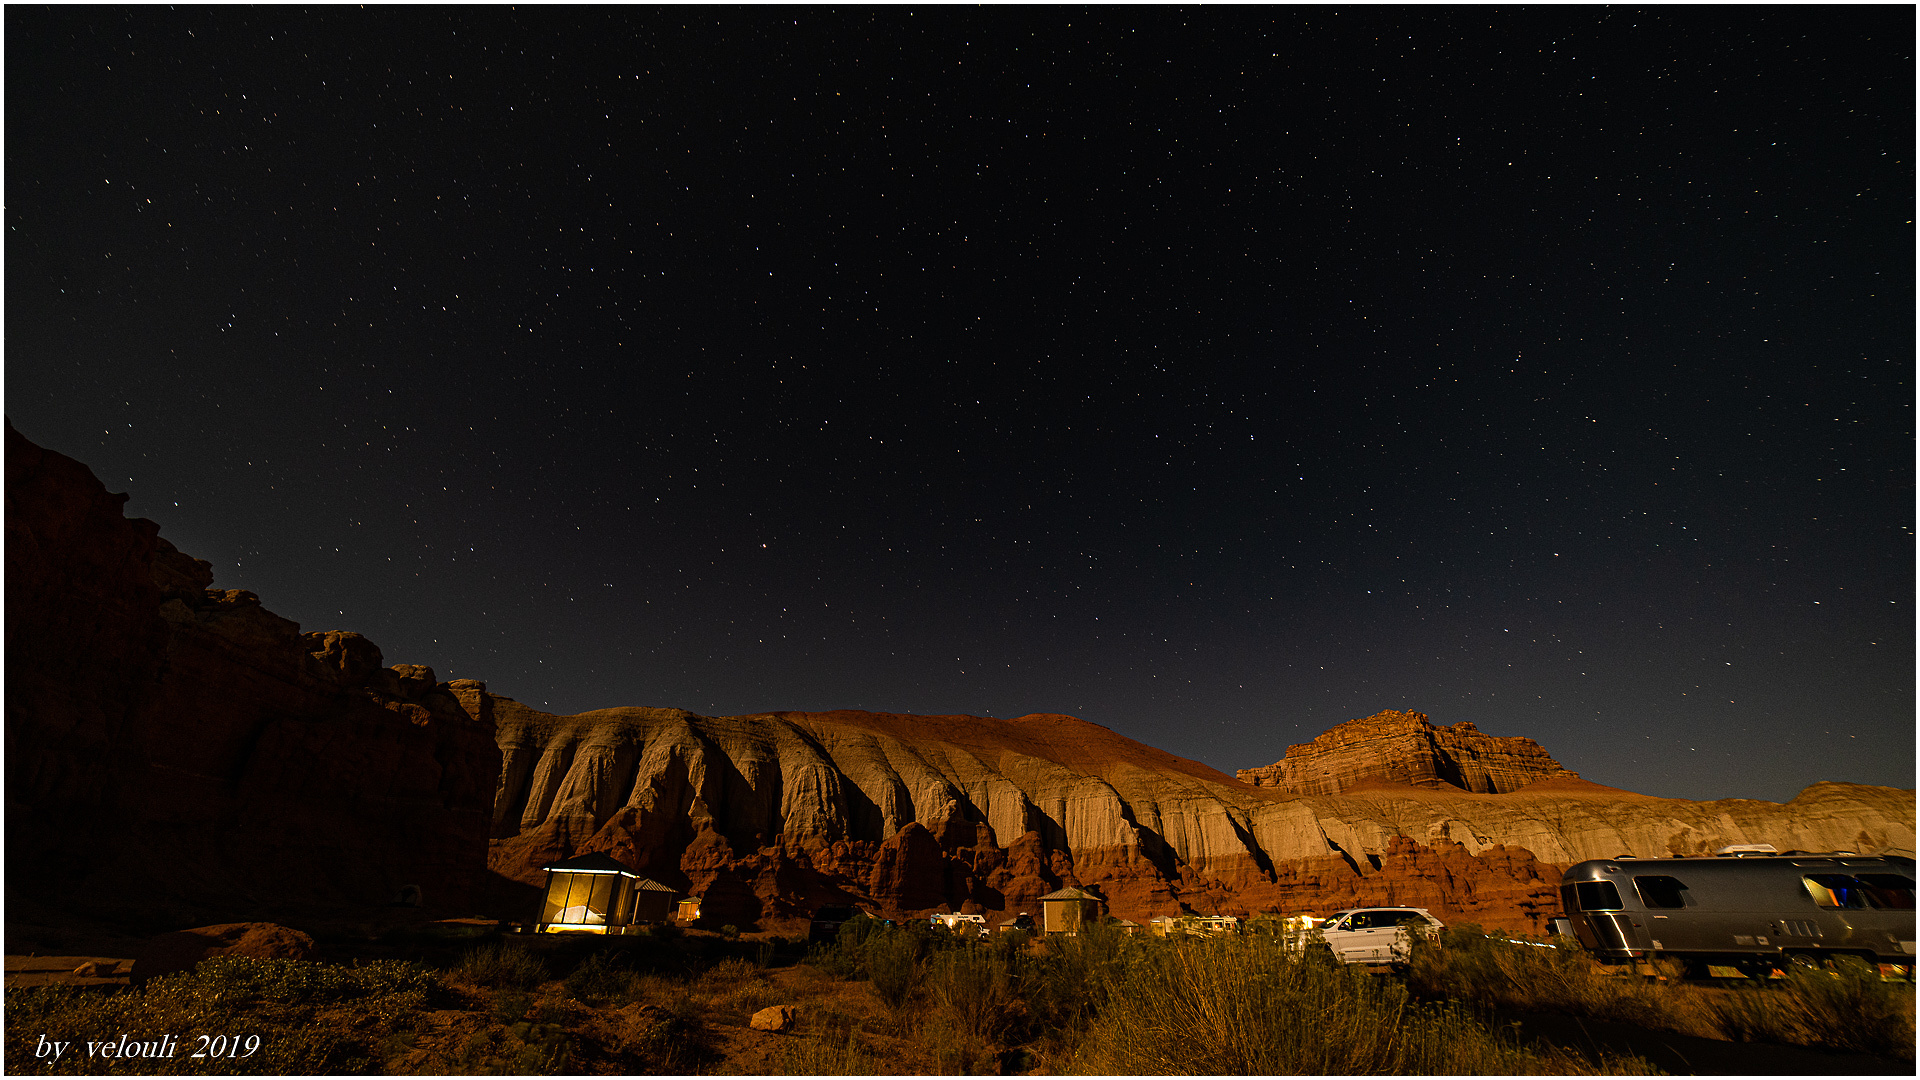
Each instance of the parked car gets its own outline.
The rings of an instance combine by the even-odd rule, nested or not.
[[[1350,964],[1391,965],[1406,963],[1411,955],[1413,933],[1419,933],[1431,940],[1444,928],[1440,921],[1424,908],[1381,907],[1340,910],[1333,913],[1316,929],[1305,932],[1301,939],[1308,948],[1324,946],[1341,962]]]
[[[830,942],[835,940],[842,925],[860,914],[855,908],[848,906],[824,906],[814,912],[809,928],[809,943]]]

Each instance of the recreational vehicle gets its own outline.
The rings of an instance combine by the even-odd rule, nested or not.
[[[1565,872],[1561,885],[1562,902],[1577,939],[1597,958],[1608,961],[1635,961],[1667,956],[1694,965],[1728,965],[1751,971],[1798,963],[1816,965],[1840,955],[1911,968],[1915,952],[1914,861],[1896,857],[1864,857],[1846,853],[1728,854],[1694,858],[1638,859],[1627,856],[1578,863]]]

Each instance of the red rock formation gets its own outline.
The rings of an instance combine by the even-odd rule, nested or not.
[[[298,625],[267,612],[251,592],[211,589],[211,568],[160,539],[155,523],[122,516],[125,495],[110,495],[82,464],[32,444],[9,426],[6,433],[7,690],[6,695],[7,869],[11,901],[54,911],[194,920],[349,912],[392,902],[410,884],[429,906],[468,906],[485,878],[486,820],[500,760],[490,724],[474,720],[422,666],[384,667],[378,648],[355,633],[301,634]]]
[[[313,938],[300,931],[269,923],[237,923],[202,927],[155,936],[142,946],[132,969],[133,980],[141,982],[166,974],[192,969],[203,960],[221,956],[235,956],[263,959],[313,960],[319,951]]]
[[[1664,801],[1591,784],[1555,767],[1518,791],[1479,794],[1447,783],[1412,784],[1373,778],[1350,783],[1337,795],[1303,797],[1233,782],[1222,774],[1069,717],[912,717],[854,712],[708,717],[672,709],[614,709],[558,718],[473,688],[458,691],[470,712],[495,718],[505,761],[495,807],[492,867],[527,886],[519,903],[531,910],[539,864],[585,851],[608,851],[642,873],[701,897],[708,921],[794,932],[816,905],[856,901],[899,919],[938,910],[1037,911],[1037,897],[1069,884],[1100,894],[1113,914],[1138,921],[1183,910],[1232,913],[1324,911],[1350,904],[1395,903],[1428,907],[1445,920],[1537,933],[1556,906],[1559,875],[1573,861],[1625,852],[1697,852],[1748,839],[1804,848],[1912,846],[1912,793],[1847,785],[1816,785],[1791,804]],[[1490,740],[1459,724],[1434,735],[1471,784],[1510,786],[1514,768],[1474,741],[1533,745],[1524,740]]]
[[[1518,790],[1540,778],[1558,775],[1573,776],[1530,738],[1484,736],[1471,722],[1461,721],[1449,727],[1434,727],[1423,713],[1390,710],[1338,725],[1310,742],[1289,747],[1283,760],[1269,766],[1238,771],[1238,779],[1256,786],[1281,788],[1301,795],[1334,795],[1369,779],[1411,784],[1446,785],[1478,793],[1503,793]]]
[[[1537,932],[1564,866],[1593,856],[1695,854],[1743,841],[1810,850],[1914,848],[1914,792],[1822,782],[1790,802],[1660,800],[1581,781],[1528,739],[1484,737],[1466,722],[1436,729],[1421,713],[1388,713],[1343,724],[1242,782],[1069,716],[917,717],[848,711],[708,718],[676,709],[621,708],[558,718],[412,664],[387,667],[377,647],[353,632],[304,633],[241,590],[213,590],[210,566],[176,551],[77,464],[7,431],[7,872],[12,905],[198,922],[346,913],[391,901],[412,884],[429,906],[467,906],[490,867],[513,886],[492,913],[530,917],[545,862],[603,850],[643,874],[701,897],[707,922],[796,932],[818,905],[858,901],[899,917],[945,908],[987,913],[1037,912],[1037,898],[1069,884],[1102,896],[1113,914],[1138,921],[1183,910],[1236,913],[1322,911],[1359,902],[1424,905],[1445,920]]]

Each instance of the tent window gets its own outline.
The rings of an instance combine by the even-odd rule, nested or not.
[[[543,907],[541,922],[548,923],[559,921],[559,913],[565,908],[568,891],[573,875],[562,873],[552,875]]]
[[[580,925],[605,925],[616,899],[618,887],[625,878],[612,874],[557,873],[549,889],[543,912],[543,921],[548,923]]]

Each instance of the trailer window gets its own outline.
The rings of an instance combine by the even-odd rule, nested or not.
[[[1856,877],[1861,883],[1869,903],[1876,908],[1899,910],[1915,910],[1915,885],[1913,880],[1894,874],[1861,874]]]
[[[1848,875],[1830,874],[1816,874],[1803,877],[1804,885],[1818,907],[1863,909],[1868,906],[1866,891],[1859,881]]]
[[[1622,905],[1618,891],[1614,884],[1609,881],[1578,882],[1575,886],[1579,909],[1585,911],[1604,911],[1621,910]]]
[[[1678,879],[1668,876],[1635,876],[1634,881],[1635,887],[1644,906],[1648,908],[1682,908],[1686,906],[1686,887]]]

